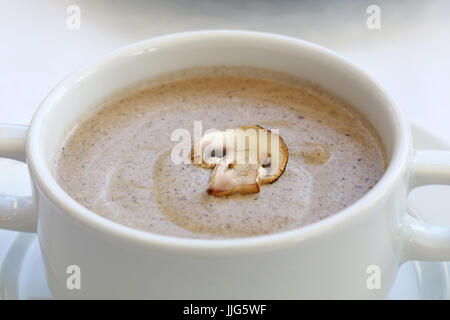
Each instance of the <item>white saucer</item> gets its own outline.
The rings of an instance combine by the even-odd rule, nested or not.
[[[33,234],[5,231],[0,230],[0,299],[53,299],[47,285],[42,257],[37,236]],[[394,286],[389,295],[388,299],[450,299],[450,263],[436,262],[408,262],[403,265],[400,270]],[[410,213],[432,223],[450,226],[450,216],[443,214],[450,211],[450,188],[443,186],[430,186],[416,189],[410,195],[411,208]],[[24,164],[18,162],[0,159],[4,165],[8,166],[10,174],[0,182],[0,193],[13,195],[22,194],[30,194],[28,173]],[[448,145],[417,126],[413,126],[414,144],[417,149],[450,149]]]

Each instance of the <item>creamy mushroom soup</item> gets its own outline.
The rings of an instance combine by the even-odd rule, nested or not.
[[[97,105],[95,112],[75,124],[67,136],[55,161],[54,173],[61,187],[74,199],[87,208],[108,219],[133,228],[160,234],[183,237],[216,239],[254,236],[294,229],[322,220],[349,206],[368,192],[382,176],[386,165],[380,140],[371,125],[342,99],[316,85],[283,73],[247,67],[222,67],[191,69],[161,76],[122,90]],[[220,193],[207,192],[213,169],[190,163],[175,164],[172,158],[172,151],[177,142],[171,137],[174,130],[182,128],[191,133],[194,146],[194,123],[200,121],[204,132],[209,129],[224,130],[256,125],[269,130],[276,130],[288,149],[288,159],[283,170],[274,170],[264,185],[258,177],[259,171],[255,171],[251,183],[257,183],[252,192]],[[261,161],[259,168],[266,164]]]

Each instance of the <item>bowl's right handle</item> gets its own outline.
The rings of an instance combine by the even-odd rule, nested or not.
[[[36,232],[37,220],[37,203],[35,195],[22,197],[5,194],[0,194],[0,228],[26,232]],[[28,127],[20,125],[4,125],[0,124],[0,157],[26,162],[25,147],[25,143]],[[0,168],[0,179],[9,174],[5,168]]]
[[[450,261],[450,228],[432,225],[419,220],[407,214],[405,221],[405,229],[404,237],[405,241],[403,251],[403,260],[440,261]],[[437,184],[444,185],[450,185],[450,151],[422,150],[415,150],[410,175],[410,190],[420,186]]]

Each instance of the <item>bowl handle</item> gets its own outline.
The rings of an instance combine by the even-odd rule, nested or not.
[[[37,224],[37,201],[35,196],[34,188],[30,188],[34,191],[32,196],[14,196],[6,194],[0,194],[0,228],[26,232],[36,232]],[[20,125],[6,125],[0,124],[0,157],[26,162],[25,145],[25,141],[28,127]],[[0,167],[0,177],[8,175],[8,172]]]
[[[403,260],[440,261],[450,261],[450,228],[432,225],[417,219],[407,214],[404,226],[404,235]],[[415,150],[412,163],[410,170],[410,178],[409,182],[410,190],[420,186],[441,184],[439,185],[450,185],[450,151],[432,150]]]

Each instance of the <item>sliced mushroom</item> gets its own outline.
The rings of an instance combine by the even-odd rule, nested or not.
[[[249,194],[260,192],[260,184],[274,183],[284,172],[288,159],[288,149],[283,140],[279,135],[257,125],[249,125],[231,130],[219,131],[208,134],[195,144],[191,152],[191,156],[193,163],[206,168],[214,168],[207,191],[210,195],[223,196],[235,193]]]

